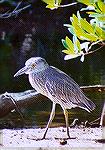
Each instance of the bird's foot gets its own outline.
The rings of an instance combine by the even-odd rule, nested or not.
[[[45,138],[45,134],[43,137],[35,139],[37,140],[35,141],[42,140],[48,140],[48,138]]]
[[[61,137],[54,137],[57,141],[57,139],[62,140],[67,140],[72,139],[76,139],[76,137],[72,137],[68,136],[70,137],[59,138]]]
[[[71,137],[69,133],[70,132],[67,132],[68,138],[69,139],[76,139],[76,137]]]
[[[69,140],[69,139],[76,139],[76,137],[58,138],[58,137],[54,137],[55,140]],[[34,140],[39,141],[39,140],[49,140],[50,138],[45,138],[46,137],[38,138]],[[51,138],[52,139],[52,138]]]
[[[45,138],[45,136],[42,137],[41,135],[37,137],[38,136],[33,135],[31,136],[27,136],[27,139],[39,141],[42,140],[48,140],[50,138]]]
[[[68,139],[76,139],[76,137],[68,137]]]
[[[68,134],[68,139],[76,139],[76,137],[72,137],[69,135]]]
[[[45,140],[49,140],[46,138],[37,138],[36,141]]]

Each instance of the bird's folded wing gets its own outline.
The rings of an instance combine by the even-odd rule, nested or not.
[[[84,95],[78,87],[77,89],[75,83],[71,82],[71,83],[63,79],[62,78],[62,77],[55,76],[51,76],[47,79],[46,86],[45,84],[46,89],[51,95],[52,97],[58,101],[58,103],[62,103],[61,102],[69,105],[70,103],[70,105],[73,104],[78,106],[78,104],[80,105],[84,105],[82,104],[84,99],[86,99],[85,95]]]

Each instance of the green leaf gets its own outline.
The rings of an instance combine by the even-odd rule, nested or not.
[[[54,6],[55,4],[60,5],[60,4],[62,0],[41,0],[44,2],[49,5],[50,5]]]
[[[75,31],[75,33],[77,37],[81,40],[93,41],[91,42],[96,41],[98,40],[98,37],[95,35],[86,33],[78,26],[74,29]]]
[[[105,14],[93,13],[89,15],[89,17],[93,17],[97,19],[98,21],[105,22]]]
[[[79,20],[74,13],[73,15],[72,19],[73,17],[73,22],[71,23],[79,24]]]
[[[70,54],[72,53],[68,50],[62,50],[62,52],[69,55]]]
[[[76,43],[76,44],[78,48],[78,53],[82,52],[81,51],[81,46],[79,40],[77,38]]]
[[[99,1],[95,3],[94,6],[96,7],[96,11],[101,13],[105,13],[105,3],[101,1]]]
[[[92,15],[93,14],[97,14],[97,13],[89,11],[85,13]]]
[[[66,36],[65,41],[63,38],[62,41],[63,46],[68,50],[66,50],[61,51],[67,54],[74,54],[74,46],[71,40]]]
[[[92,41],[95,41],[99,40],[99,37],[98,36],[86,33],[85,32],[82,36],[83,39],[84,37],[84,40],[90,41],[94,42]]]
[[[89,6],[90,5],[92,5],[97,2],[101,2],[103,0],[76,0],[79,2]]]
[[[59,7],[57,6],[51,5],[47,5],[46,8],[52,9],[50,10],[56,9]]]
[[[77,54],[78,53],[77,40],[77,36],[73,36],[74,49],[75,53]]]
[[[73,29],[73,26],[69,24],[64,24],[65,27],[68,27],[69,32],[74,35],[75,33]]]
[[[105,40],[105,31],[100,27],[96,25],[93,25],[95,32],[100,39]]]
[[[79,21],[81,18],[80,13],[81,12],[77,11],[77,17]]]
[[[99,39],[97,35],[96,36],[94,31],[95,30],[93,30],[91,25],[86,21],[81,18],[80,20],[74,15],[73,14],[73,19],[72,23],[73,29],[75,33],[75,34],[78,38],[82,40],[93,41],[97,41]],[[89,29],[87,27],[89,26],[90,30],[89,32]],[[86,24],[88,26],[85,26],[85,22]]]
[[[65,40],[67,45],[68,45],[69,49],[70,49],[71,53],[74,53],[74,46],[71,40],[66,36]]]
[[[77,1],[86,5],[90,5],[94,3],[95,0],[77,0]]]
[[[91,34],[94,34],[94,30],[91,24],[86,21],[86,20],[81,18],[80,20],[81,26],[82,29],[87,32]]]
[[[72,35],[76,35],[75,34],[73,27],[72,28],[68,28],[68,30]]]
[[[90,14],[92,18],[93,17],[105,17],[105,14],[97,13],[93,12],[95,13]]]
[[[66,49],[70,49],[69,48],[65,40],[64,39],[61,40],[63,45]]]
[[[52,9],[50,10],[57,9],[58,8],[62,0],[41,0],[47,4],[46,8]]]
[[[105,15],[101,15],[103,16],[97,17],[100,22],[105,22]]]

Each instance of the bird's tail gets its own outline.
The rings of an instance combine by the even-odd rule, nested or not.
[[[96,106],[95,105],[91,100],[86,97],[85,97],[84,101],[81,105],[80,103],[80,107],[86,110],[86,111],[90,112],[95,109]]]

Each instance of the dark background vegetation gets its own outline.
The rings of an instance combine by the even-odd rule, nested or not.
[[[88,85],[105,84],[105,53],[104,49],[103,49],[85,57],[85,61],[80,63],[80,58],[72,59],[73,60],[64,61],[64,54],[61,52],[64,48],[61,42],[61,39],[64,39],[67,34],[71,39],[71,36],[67,29],[62,25],[66,23],[70,23],[70,17],[73,13],[77,14],[75,13],[84,5],[79,4],[69,7],[52,10],[45,8],[46,4],[39,0],[31,0],[31,6],[17,15],[7,18],[0,18],[0,93],[4,93],[6,91],[11,92],[15,92],[24,91],[32,88],[30,84],[26,75],[20,76],[17,78],[13,77],[17,70],[24,66],[25,61],[31,57],[41,56],[45,58],[49,64],[59,68],[68,74],[80,85]],[[4,13],[8,10],[13,11],[16,6],[18,1],[8,1],[5,3],[0,4],[0,13]],[[101,105],[105,95],[100,95],[100,93],[96,94],[92,92],[93,93],[88,94],[97,104],[100,103],[98,107],[101,111],[100,105]],[[34,116],[32,114],[32,110],[28,109],[30,110],[24,111],[26,115]],[[21,7],[28,5],[30,1],[23,1]],[[66,4],[74,1],[65,0],[61,3]],[[45,105],[47,111],[50,103],[47,105]],[[85,16],[85,13],[83,12],[82,16]],[[99,116],[99,113],[93,115]],[[86,113],[85,116],[86,118]]]
[[[32,6],[23,11],[16,16],[11,17],[7,18],[0,18],[0,75],[0,92],[11,91],[13,92],[18,91],[22,91],[31,88],[25,75],[18,78],[13,77],[14,73],[23,66],[25,61],[29,58],[35,56],[39,56],[43,57],[52,65],[56,66],[70,75],[81,85],[100,84],[104,84],[104,63],[105,58],[104,51],[100,49],[100,52],[95,53],[86,57],[84,63],[80,62],[79,58],[67,61],[63,61],[64,55],[62,51],[64,48],[61,42],[61,39],[68,35],[70,38],[71,36],[67,30],[62,24],[70,23],[70,16],[83,6],[79,4],[69,7],[52,10],[45,8],[46,4],[44,2],[37,0],[32,0]],[[0,6],[1,14],[8,10],[13,11],[17,4],[16,1],[11,1],[11,3],[2,3]],[[29,4],[28,2],[22,2],[21,8]],[[65,0],[63,4],[69,3],[69,0]],[[4,40],[3,38],[3,34],[5,34]],[[81,14],[84,15],[85,13]]]

